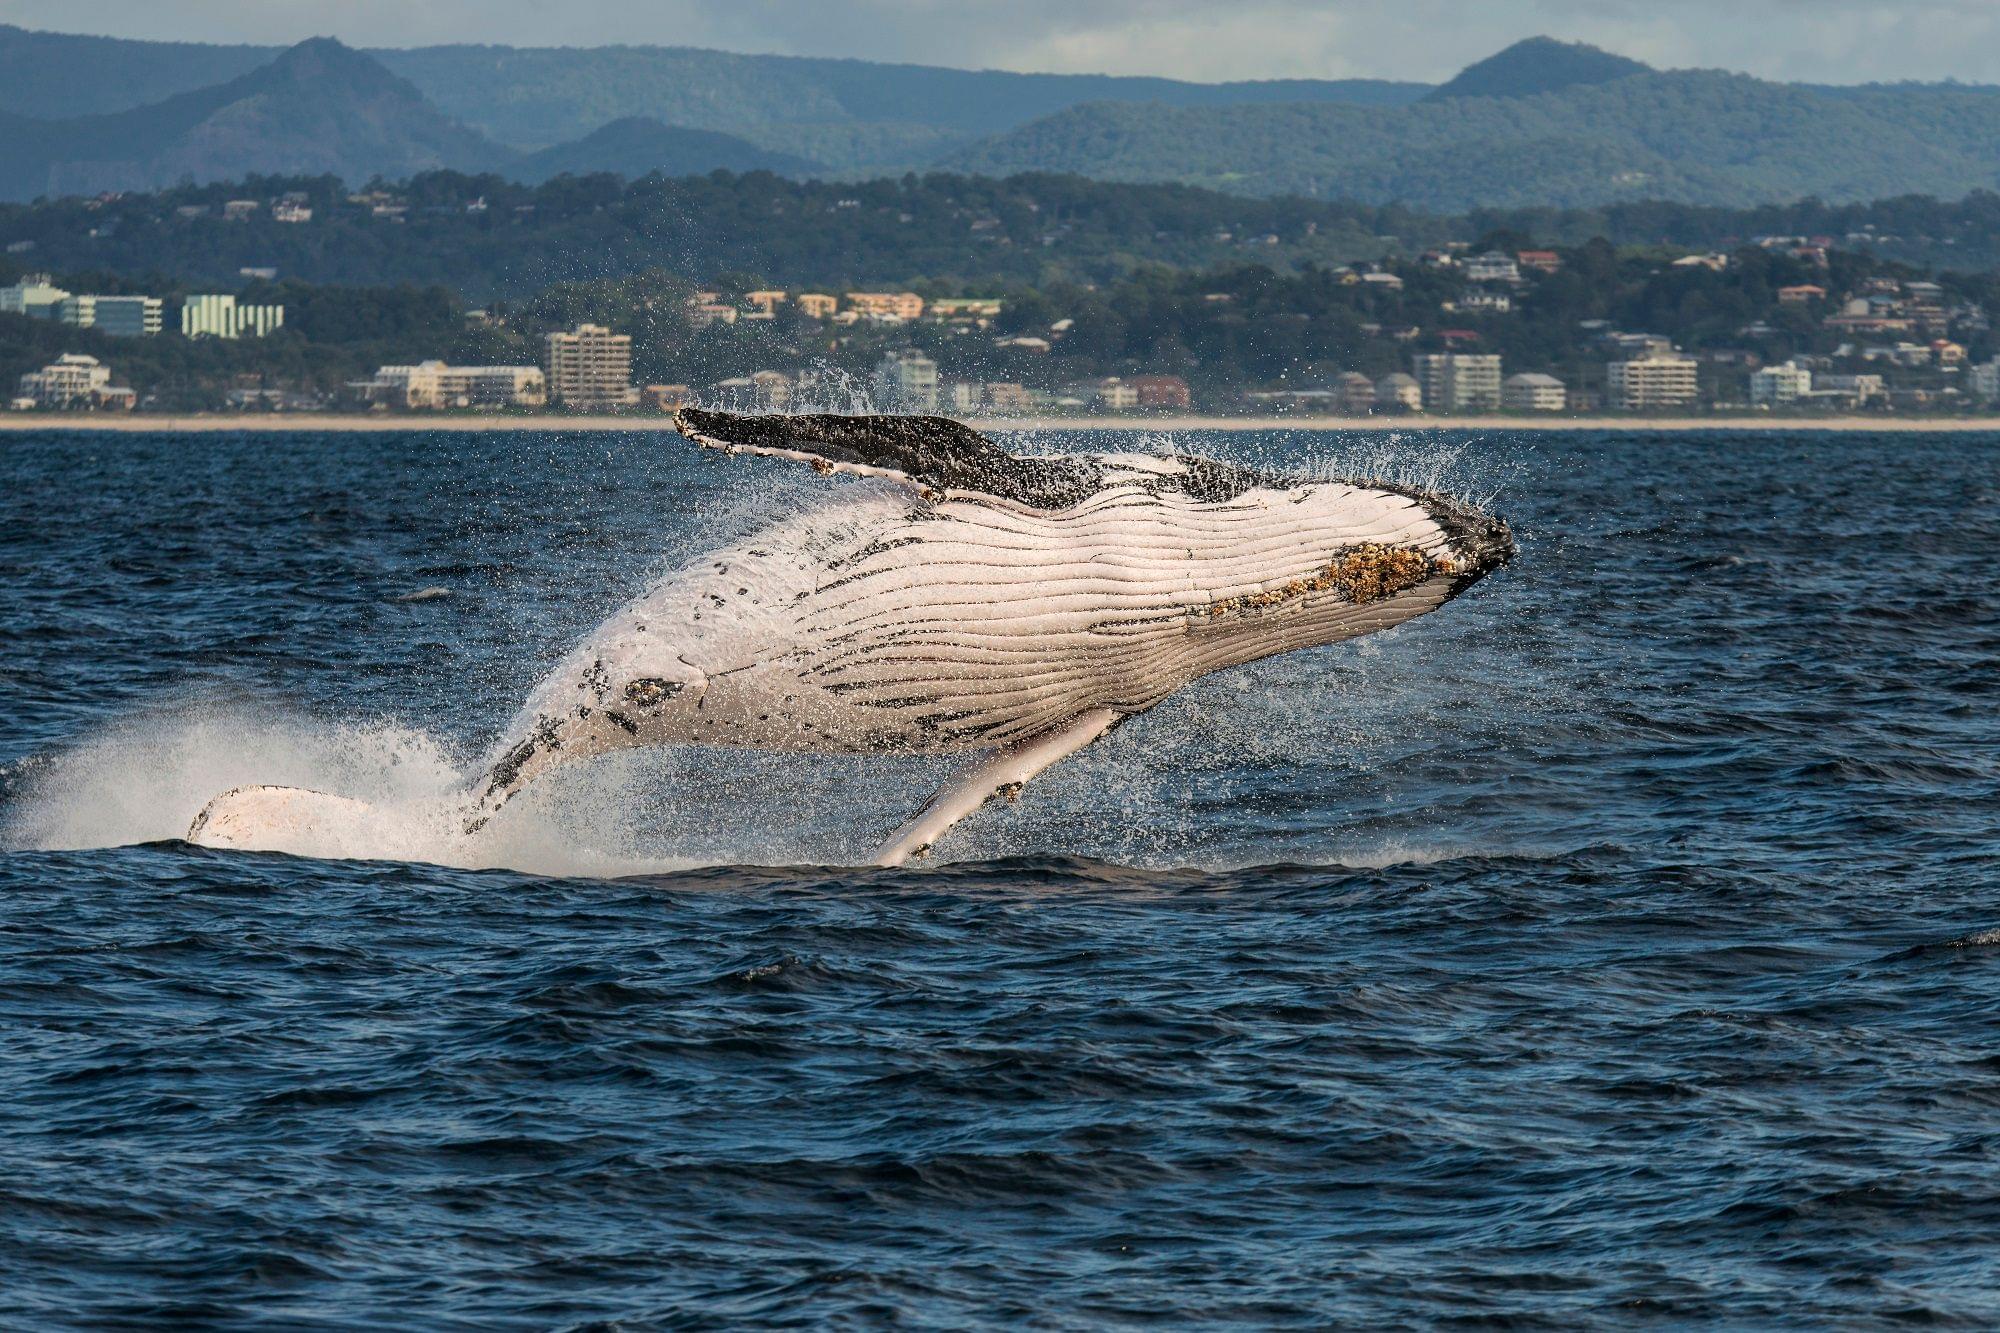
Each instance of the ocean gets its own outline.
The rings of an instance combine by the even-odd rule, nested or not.
[[[178,839],[207,798],[240,781],[296,782],[386,800],[448,787],[569,641],[664,571],[842,485],[773,461],[711,459],[661,435],[125,435],[0,435],[0,1323],[10,1327],[465,1328],[1503,1324],[1999,1322],[2000,1292],[2000,434],[1182,435],[1177,447],[1274,464],[1440,479],[1513,521],[1520,558],[1441,611],[1384,634],[1207,678],[954,832],[929,866],[851,868],[947,771],[936,763],[682,751],[606,759],[535,786],[477,859],[332,861],[198,849]],[[1044,446],[1108,448],[1130,439],[1057,437]]]

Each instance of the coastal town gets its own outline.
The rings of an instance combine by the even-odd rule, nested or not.
[[[691,402],[762,412],[852,407],[990,417],[1189,415],[1280,417],[1657,415],[1974,414],[2000,411],[2000,359],[1985,306],[1934,281],[1856,265],[1828,237],[1762,236],[1735,250],[1647,256],[1649,282],[1698,287],[1752,263],[1782,265],[1788,275],[1733,333],[1688,346],[1668,332],[1597,316],[1572,320],[1552,344],[1547,308],[1576,298],[1578,250],[1448,243],[1410,257],[1309,269],[1317,307],[1309,312],[1269,300],[1254,278],[1185,295],[1190,314],[1244,343],[1298,326],[1340,323],[1352,360],[1304,354],[1270,374],[1238,373],[1225,380],[1189,346],[1172,355],[1090,352],[1107,293],[1085,288],[1074,312],[1042,292],[946,294],[913,290],[804,290],[719,281],[699,289],[666,283],[637,303],[636,328],[616,322],[617,300],[551,327],[545,312],[496,305],[458,311],[452,333],[410,358],[339,377],[272,370],[248,353],[226,382],[174,397],[121,375],[119,350],[166,338],[201,344],[299,339],[309,361],[316,330],[253,293],[279,291],[274,267],[244,267],[242,291],[188,291],[176,296],[74,290],[48,273],[24,272],[0,291],[0,326],[10,315],[93,336],[17,374],[8,405],[16,413],[273,412],[661,414]],[[499,343],[531,354],[503,363],[469,363],[445,343]],[[309,225],[313,211],[294,196],[268,200],[268,218],[285,226]],[[221,218],[250,216],[264,200],[226,202]],[[369,206],[393,223],[399,206],[384,196]],[[1518,335],[1540,313],[1539,337]]]

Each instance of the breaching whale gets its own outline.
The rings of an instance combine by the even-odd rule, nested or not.
[[[464,835],[473,837],[517,792],[551,768],[623,747],[700,742],[800,752],[979,753],[979,758],[881,843],[874,861],[892,866],[924,853],[953,824],[1206,673],[1395,626],[1440,606],[1513,557],[1516,546],[1506,523],[1445,495],[1377,481],[1303,480],[1187,455],[1014,456],[962,423],[938,416],[742,415],[686,407],[675,418],[679,432],[708,449],[804,461],[820,474],[853,473],[895,484],[847,494],[701,559],[610,616],[543,679],[493,748],[461,812]],[[296,788],[242,787],[215,798],[192,823],[191,842],[279,849],[314,822],[352,819],[358,803]]]

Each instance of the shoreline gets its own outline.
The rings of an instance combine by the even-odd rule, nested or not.
[[[1464,417],[1181,417],[1125,417],[966,418],[968,425],[990,432],[1067,431],[1186,432],[1197,431],[1348,431],[1386,433],[1473,431],[1529,433],[1574,431],[1659,432],[1743,431],[1756,432],[2000,433],[2000,414],[1990,418],[1934,417],[1661,417],[1657,418],[1468,416]],[[546,432],[657,432],[674,430],[669,416],[503,416],[324,414],[233,414],[0,413],[0,431],[12,432],[213,433],[368,432],[390,433],[527,431]]]

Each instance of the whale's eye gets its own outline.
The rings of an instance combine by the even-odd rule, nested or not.
[[[644,678],[631,681],[625,686],[624,695],[627,700],[640,707],[649,708],[659,704],[681,692],[684,687],[681,683],[654,678]]]

